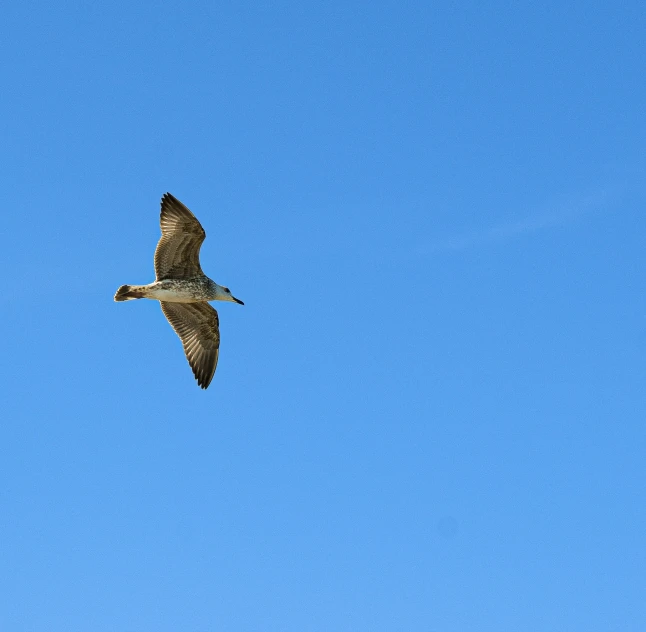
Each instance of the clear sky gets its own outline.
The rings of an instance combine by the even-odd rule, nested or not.
[[[3,203],[0,471],[0,626],[1,632],[343,632],[594,632],[646,630],[645,326],[646,16],[643,2],[344,2],[11,2],[2,9],[0,126]],[[112,302],[119,284],[152,282],[160,197],[169,190],[194,211],[208,234],[201,254],[204,271],[246,303],[218,305],[222,338],[218,370],[208,391],[198,389],[175,334],[154,301]]]

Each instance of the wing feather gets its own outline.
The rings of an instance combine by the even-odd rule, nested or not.
[[[163,313],[181,340],[187,359],[199,386],[204,389],[208,387],[214,375],[218,363],[220,338],[219,329],[219,320],[217,311],[206,302],[188,303],[160,302]]]
[[[199,260],[199,252],[206,235],[200,223],[190,210],[170,193],[166,193],[162,198],[161,203],[160,223],[162,234],[155,251],[154,262],[156,277],[157,281],[169,278],[179,279],[184,278],[190,278],[203,275]]]

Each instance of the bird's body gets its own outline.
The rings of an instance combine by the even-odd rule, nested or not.
[[[140,286],[132,285],[124,286],[125,297],[121,299],[115,296],[115,300],[132,300],[136,298],[145,298],[168,302],[187,303],[217,300],[219,296],[217,284],[205,276],[183,279],[167,279]]]
[[[199,261],[199,251],[206,234],[199,222],[188,208],[167,192],[162,198],[160,223],[162,235],[155,252],[156,281],[147,285],[123,285],[116,292],[114,300],[119,302],[143,298],[159,300],[164,314],[180,338],[187,358],[199,385],[205,389],[211,382],[217,365],[220,339],[218,314],[207,302],[215,300],[230,301],[243,304],[240,300],[233,297],[228,289],[215,283],[203,273]]]

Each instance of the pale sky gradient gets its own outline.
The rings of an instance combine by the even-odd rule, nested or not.
[[[645,326],[645,11],[643,2],[454,3],[346,2],[215,2],[9,3],[2,11],[0,129],[4,201],[3,246],[0,459],[0,630],[10,632],[402,632],[642,632],[646,629]],[[176,336],[153,301],[112,302],[118,285],[152,281],[160,196],[168,190],[190,207],[206,229],[202,268],[246,303],[219,306],[222,341],[218,370],[208,392],[197,388]]]

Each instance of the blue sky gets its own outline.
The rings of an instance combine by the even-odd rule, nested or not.
[[[320,3],[12,3],[3,9],[1,126],[4,217],[2,420],[0,427],[0,628],[9,632],[323,631],[641,631],[646,629],[646,544],[644,300],[646,102],[643,3],[357,3]],[[208,234],[201,254],[204,270],[246,303],[219,306],[222,342],[218,370],[208,392],[197,388],[177,338],[153,301],[112,302],[118,285],[152,281],[160,196],[168,190],[194,210]]]

